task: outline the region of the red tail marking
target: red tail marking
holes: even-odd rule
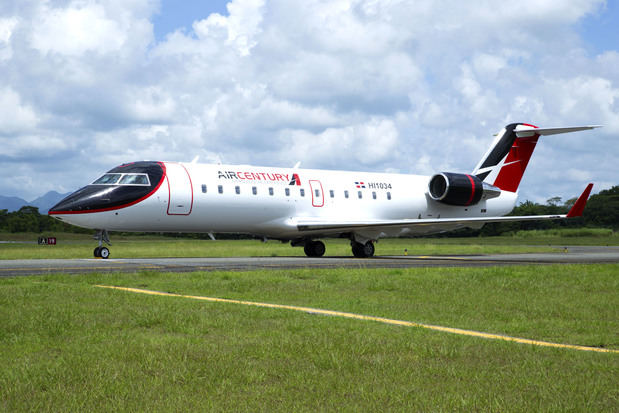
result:
[[[534,135],[533,137],[517,138],[514,142],[506,158],[504,166],[501,169],[494,183],[494,185],[503,190],[511,192],[516,192],[532,154],[537,142],[539,135]]]
[[[567,216],[569,218],[582,216],[585,207],[589,196],[593,186],[593,183],[589,183],[584,191],[577,200],[568,213]]]

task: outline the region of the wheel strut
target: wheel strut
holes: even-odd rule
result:
[[[109,235],[106,229],[97,231],[93,238],[98,241],[99,246],[95,248],[93,252],[95,258],[100,258],[107,259],[111,253],[107,247],[103,247],[103,242],[111,246],[112,245],[109,239]]]

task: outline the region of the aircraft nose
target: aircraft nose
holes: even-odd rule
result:
[[[144,161],[121,165],[109,171],[91,184],[82,188],[68,196],[52,207],[49,212],[50,215],[76,214],[108,211],[131,206],[144,200],[153,194],[160,186],[165,176],[165,169],[164,164],[159,162]]]
[[[48,214],[56,214],[65,212],[69,212],[80,211],[84,209],[82,200],[74,196],[74,194],[71,194],[59,202],[55,205],[49,210]]]
[[[112,193],[115,187],[99,187],[87,186],[71,194],[52,207],[49,211],[49,215],[69,213],[76,213],[98,210],[108,207],[112,199]]]

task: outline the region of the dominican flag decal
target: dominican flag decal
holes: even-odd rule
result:
[[[364,182],[355,182],[356,189],[357,188],[366,188],[366,186]]]
[[[294,173],[292,176],[292,178],[289,183],[289,186],[295,186],[293,185],[300,186],[301,184],[301,182],[299,177],[298,174]]]

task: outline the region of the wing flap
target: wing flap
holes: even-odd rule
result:
[[[461,225],[465,226],[468,224],[475,225],[496,222],[526,221],[533,220],[560,219],[565,218],[568,216],[564,214],[562,215],[545,215],[523,216],[484,217],[466,218],[444,218],[422,219],[387,220],[377,221],[332,221],[310,220],[298,220],[296,225],[299,231],[315,231],[344,232],[357,230],[375,230],[383,228],[410,228],[426,226],[447,225]]]

